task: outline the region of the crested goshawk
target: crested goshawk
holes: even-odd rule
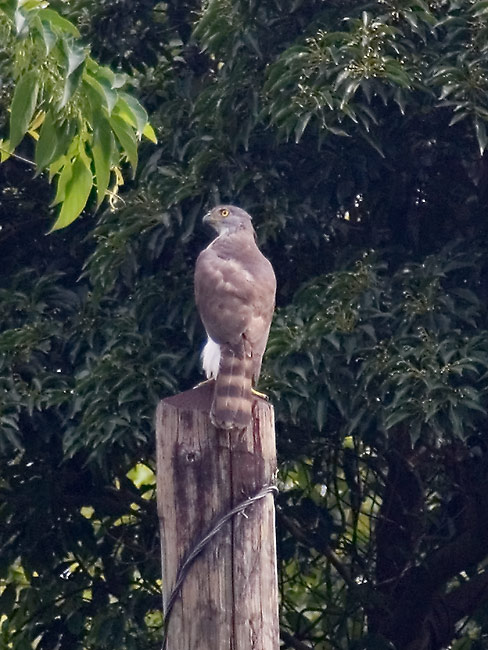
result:
[[[244,430],[252,419],[252,388],[259,376],[275,304],[276,280],[271,264],[258,248],[250,215],[242,209],[229,205],[219,205],[204,216],[203,222],[212,226],[218,235],[198,257],[195,270],[195,290],[196,304],[208,336],[202,355],[202,364],[207,377],[215,379],[215,386],[210,415],[212,423],[218,428],[226,430]]]

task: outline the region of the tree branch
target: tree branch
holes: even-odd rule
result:
[[[323,549],[323,553],[329,560],[338,573],[343,579],[346,584],[352,589],[356,588],[356,584],[353,579],[347,567],[342,562],[338,556],[328,544]],[[281,512],[277,511],[277,517],[294,537],[308,548],[312,546],[310,542],[310,538],[303,531],[292,519]]]
[[[444,600],[446,605],[450,610],[453,621],[456,622],[472,613],[482,602],[488,598],[488,569],[473,577],[445,596]]]
[[[288,632],[284,630],[280,630],[280,636],[282,640],[287,646],[295,649],[296,650],[312,650],[312,646],[304,643],[292,635]]]

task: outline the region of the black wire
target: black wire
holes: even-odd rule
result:
[[[192,549],[187,555],[180,566],[177,573],[175,584],[168,599],[164,614],[164,630],[162,650],[166,650],[170,617],[175,602],[179,595],[180,590],[191,566],[196,558],[204,549],[210,541],[233,516],[245,510],[248,506],[261,499],[269,493],[278,493],[278,488],[272,484],[261,489],[255,496],[248,498],[233,508],[224,515],[219,518],[216,522]]]

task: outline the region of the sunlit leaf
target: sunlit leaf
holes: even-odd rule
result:
[[[152,126],[148,123],[144,128],[142,134],[148,139],[155,144],[157,143],[157,137],[154,130]]]
[[[137,147],[137,140],[134,131],[121,117],[112,114],[109,119],[110,124],[130,162],[134,173],[136,169],[138,160]]]
[[[147,113],[141,104],[133,97],[125,93],[120,93],[119,102],[116,106],[116,108],[120,107],[120,110],[119,114],[125,119],[125,115],[130,116],[131,120],[137,131],[138,135],[142,134],[148,122],[148,117]]]
[[[75,70],[84,63],[87,54],[86,49],[79,43],[72,39],[63,39],[62,43],[64,52],[67,60],[67,68],[66,72],[67,76],[72,75]]]
[[[80,215],[86,204],[93,185],[92,173],[82,155],[77,157],[72,166],[72,174],[65,186],[64,197],[59,216],[52,227],[50,232],[66,227],[71,223]]]
[[[14,95],[12,100],[10,122],[10,132],[9,136],[11,150],[13,151],[21,141],[28,128],[34,113],[37,103],[37,98],[39,90],[39,76],[37,70],[31,70],[22,76],[15,87]]]
[[[38,29],[43,39],[46,50],[46,54],[49,55],[58,40],[57,36],[51,28],[50,22],[46,20],[42,21],[38,16],[36,19],[36,25],[38,25]]]
[[[60,31],[60,33],[65,32],[75,37],[79,38],[80,34],[78,30],[73,23],[61,16],[60,14],[53,10],[48,8],[44,8],[39,10],[39,15],[41,19],[47,21],[51,26]]]
[[[65,82],[62,98],[60,104],[60,108],[64,108],[68,102],[72,97],[74,93],[78,88],[80,84],[83,74],[84,68],[83,63],[81,66],[76,68],[73,73],[66,77]]]
[[[62,170],[58,178],[56,196],[51,204],[51,208],[65,200],[67,186],[72,177],[73,173],[73,166],[71,161],[68,157],[63,157],[62,161]]]
[[[103,200],[110,181],[110,175],[113,145],[113,138],[109,123],[102,115],[100,115],[95,126],[93,137],[92,151],[95,168],[95,176],[97,191],[97,206],[99,206]]]
[[[57,134],[59,129],[59,125],[55,125],[54,119],[51,111],[48,111],[45,118],[40,131],[39,139],[37,143],[35,154],[35,161],[38,172],[45,168],[54,160],[57,146]]]

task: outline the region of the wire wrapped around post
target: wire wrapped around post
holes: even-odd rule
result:
[[[272,405],[257,397],[253,405],[253,424],[242,432],[227,432],[215,429],[208,418],[213,385],[205,384],[197,388],[165,400],[159,405],[157,414],[158,502],[162,548],[164,610],[166,619],[164,650],[249,650],[279,650],[278,601],[276,566],[274,507],[276,459]]]
[[[246,499],[231,510],[219,518],[206,534],[197,542],[185,559],[178,570],[175,584],[166,604],[166,609],[164,613],[164,633],[162,650],[166,650],[167,640],[167,634],[173,606],[183,584],[186,576],[196,558],[231,518],[240,513],[244,514],[244,511],[254,503],[269,494],[278,494],[278,489],[275,485],[264,487],[259,493],[252,497]]]

